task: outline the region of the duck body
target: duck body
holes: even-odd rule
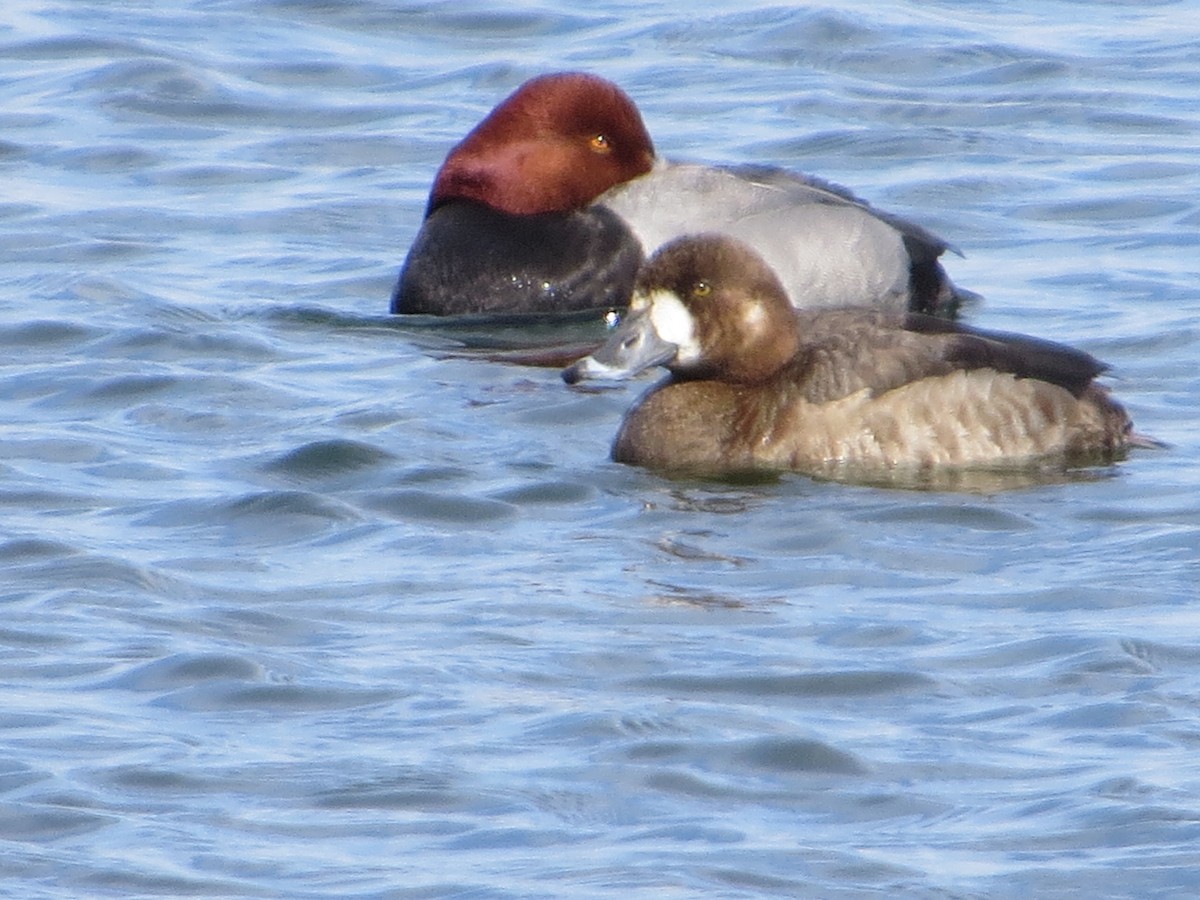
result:
[[[699,231],[723,233],[750,245],[776,273],[794,307],[815,308],[864,304],[897,311],[911,309],[939,315],[952,315],[963,296],[951,283],[938,259],[946,250],[957,252],[946,242],[915,224],[875,209],[845,189],[812,177],[771,167],[713,166],[691,163],[658,162],[651,172],[608,190],[596,202],[613,210],[631,229],[646,254],[678,238]]]
[[[476,312],[558,312],[627,305],[637,264],[663,244],[695,230],[728,233],[752,245],[778,273],[793,304],[806,307],[846,305],[847,301],[951,316],[965,294],[953,286],[938,259],[951,246],[921,227],[874,208],[842,188],[805,176],[765,167],[722,167],[660,160],[633,100],[605,79],[581,73],[555,73],[530,80],[500,104],[447,155],[431,190],[424,222],[408,254],[392,297],[391,312],[445,315]]]
[[[882,391],[865,386],[842,396],[814,400],[799,369],[790,367],[776,378],[753,387],[714,380],[672,380],[643,398],[625,418],[613,447],[614,461],[659,469],[675,469],[720,473],[767,469],[829,474],[844,466],[858,470],[988,466],[1060,458],[1065,462],[1110,461],[1125,449],[1127,416],[1101,386],[1092,385],[1078,397],[1060,385],[988,369],[956,370],[920,378]]]
[[[922,470],[1017,465],[1050,460],[1067,463],[1111,461],[1139,440],[1124,409],[1094,380],[1106,367],[1083,351],[1030,337],[977,330],[921,314],[862,307],[795,311],[771,269],[751,249],[724,236],[706,235],[673,241],[648,262],[635,285],[631,313],[605,346],[563,372],[568,383],[591,377],[623,377],[651,365],[666,365],[672,376],[648,392],[626,416],[612,449],[615,461],[654,468],[720,474],[759,470],[791,470],[835,476],[839,470]]]

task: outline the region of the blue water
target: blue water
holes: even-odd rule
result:
[[[916,2],[773,6],[738,0],[702,15],[685,3],[406,4],[381,0],[205,0],[129,3],[9,0],[0,20],[0,894],[16,897],[1139,897],[1189,896],[1200,869],[1200,105],[1200,14],[1193,3]],[[970,321],[1074,342],[1113,364],[1112,385],[1142,430],[1172,445],[1071,480],[957,492],[891,490],[786,477],[752,484],[671,481],[606,461],[621,414],[648,382],[589,393],[565,389],[555,372],[487,358],[534,338],[516,328],[437,327],[386,316],[389,292],[442,155],[498,100],[529,75],[566,67],[609,75],[636,97],[661,152],[676,158],[777,163],[828,177],[947,236],[967,254],[948,263],[956,282],[985,295]]]

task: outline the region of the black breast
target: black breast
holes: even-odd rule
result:
[[[573,212],[518,216],[502,213],[473,202],[456,201],[441,205],[428,216],[414,242],[391,298],[392,313],[451,315],[474,313],[574,311],[627,305],[635,276],[643,256],[640,243],[620,218],[605,207],[596,206]]]

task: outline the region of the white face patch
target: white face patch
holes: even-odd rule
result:
[[[659,289],[650,294],[647,298],[650,308],[650,320],[656,332],[661,339],[678,347],[675,363],[685,365],[698,361],[701,357],[701,348],[696,339],[694,317],[674,292]]]
[[[651,296],[640,291],[635,291],[631,297],[629,309],[632,312],[642,310],[648,308],[651,302]]]
[[[752,334],[756,334],[761,331],[766,322],[766,311],[762,303],[756,301],[750,303],[746,308],[743,314],[743,324],[747,332]]]

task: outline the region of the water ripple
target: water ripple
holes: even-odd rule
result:
[[[0,40],[0,349],[0,575],[0,819],[6,890],[20,896],[791,896],[850,897],[1186,896],[1194,891],[1200,702],[1200,644],[1194,639],[1200,544],[1196,268],[1200,224],[1196,30],[1180,0],[1088,6],[979,3],[793,6],[738,0],[707,10],[667,2],[497,5],[294,0],[122,4],[10,2]],[[664,157],[783,165],[824,176],[947,236],[967,255],[946,262],[954,280],[985,295],[964,313],[971,323],[1073,342],[1113,364],[1110,385],[1144,430],[1172,446],[1094,470],[850,485],[788,475],[729,483],[666,479],[607,460],[619,419],[648,382],[568,393],[550,364],[603,338],[601,318],[404,319],[387,315],[386,301],[444,152],[525,77],[564,67],[605,73],[631,91]]]
[[[802,699],[871,696],[883,694],[903,694],[931,691],[936,683],[932,678],[918,673],[894,672],[820,672],[812,673],[711,676],[663,675],[638,680],[632,683],[638,688],[685,694],[727,694],[740,695],[754,702],[763,697],[784,696]]]

